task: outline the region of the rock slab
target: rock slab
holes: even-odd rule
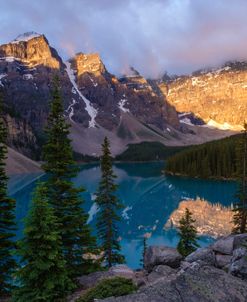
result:
[[[144,258],[145,268],[149,271],[151,271],[154,266],[161,265],[166,265],[171,267],[172,268],[178,268],[182,260],[182,256],[179,254],[175,248],[168,247],[162,246],[149,246],[147,250]]]

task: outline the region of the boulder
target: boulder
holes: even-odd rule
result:
[[[230,265],[232,256],[230,255],[228,255],[216,254],[216,261],[215,266],[219,268],[226,268]]]
[[[147,276],[147,281],[150,283],[154,282],[160,279],[160,278],[167,277],[165,278],[170,279],[174,277],[176,273],[176,270],[166,265],[159,265],[153,268],[151,273]]]
[[[132,279],[134,283],[135,281],[135,272],[131,269],[125,265],[119,265],[111,267],[108,271],[100,271],[96,272],[86,275],[84,275],[78,278],[78,281],[80,285],[81,285],[83,289],[87,289],[92,287],[94,286],[102,280],[111,278],[119,276],[119,277],[123,277],[128,279]]]
[[[135,273],[136,284],[138,288],[147,284],[148,283],[147,276],[147,272],[144,270],[137,270]]]
[[[145,254],[144,260],[145,268],[150,272],[154,266],[161,265],[166,265],[171,267],[172,268],[178,268],[183,257],[179,254],[175,248],[168,247],[162,246],[149,246]]]
[[[194,261],[187,270],[182,273],[176,275],[175,279],[168,280],[164,277],[151,284],[139,289],[136,293],[129,295],[116,298],[111,298],[100,301],[103,302],[176,302],[230,302],[247,302],[247,284],[246,282],[212,266],[198,264]]]
[[[191,263],[200,260],[205,262],[211,265],[215,265],[215,255],[211,248],[198,248],[196,251],[188,255],[185,259],[185,261]]]
[[[247,235],[246,233],[244,234],[240,234],[234,235],[234,237],[233,248],[236,249],[240,247],[242,247],[242,246],[247,244]]]
[[[92,287],[96,285],[99,281],[113,277],[113,275],[107,271],[97,271],[99,272],[94,272],[87,275],[84,275],[78,278],[78,282],[83,289],[87,289]]]
[[[232,275],[240,277],[244,279],[247,279],[247,250],[245,247],[241,247],[239,248],[234,250],[230,265],[229,270],[229,271]]]
[[[135,272],[127,266],[125,265],[118,265],[114,266],[109,269],[109,273],[115,276],[123,277],[125,278],[134,280],[135,278]]]
[[[180,269],[182,270],[186,270],[191,264],[190,262],[185,261],[181,261],[180,265]]]
[[[214,251],[221,254],[230,255],[233,253],[233,250],[234,236],[230,235],[231,236],[224,237],[216,241],[212,246],[213,251]]]

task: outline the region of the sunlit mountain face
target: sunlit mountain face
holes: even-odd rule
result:
[[[70,133],[73,149],[78,153],[93,156],[99,156],[101,151],[101,144],[104,136],[109,138],[113,155],[119,154],[125,150],[130,143],[151,142],[160,142],[165,145],[174,146],[197,144],[231,135],[242,129],[242,121],[246,111],[246,89],[245,80],[247,72],[246,63],[242,62],[229,63],[223,68],[201,71],[189,76],[162,76],[157,79],[149,79],[145,77],[132,67],[126,74],[119,76],[110,73],[106,67],[99,53],[78,53],[67,60],[61,57],[58,51],[50,45],[45,35],[32,32],[28,32],[5,44],[0,45],[0,85],[3,92],[5,104],[5,118],[8,128],[8,145],[17,151],[33,159],[40,159],[42,144],[44,140],[44,130],[49,110],[49,102],[51,95],[52,80],[55,74],[59,75],[64,106],[64,113],[70,126]],[[232,115],[232,107],[236,108]]]

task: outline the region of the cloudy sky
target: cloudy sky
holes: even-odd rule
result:
[[[147,77],[156,77],[167,71],[172,74],[188,73],[197,69],[221,64],[228,60],[240,60],[247,59],[247,0],[0,0],[0,22],[1,26],[0,43],[6,43],[15,38],[18,34],[28,31],[34,31],[45,34],[51,45],[56,48],[61,56],[65,59],[80,51],[85,52],[99,52],[107,68],[113,73],[120,74],[126,72],[129,65],[133,66]]]

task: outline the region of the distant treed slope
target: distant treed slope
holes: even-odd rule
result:
[[[239,143],[240,135],[236,135],[228,138],[203,144],[198,146],[192,147],[187,150],[181,152],[171,157],[167,161],[166,168],[166,172],[170,174],[181,175],[194,177],[209,178],[236,178],[236,157],[237,147]]]
[[[173,155],[178,152],[189,147],[184,147],[164,146],[162,143],[158,142],[141,142],[143,143],[135,144],[129,144],[127,150],[115,157],[116,160],[125,161],[141,161],[160,160],[164,160],[169,156]]]

